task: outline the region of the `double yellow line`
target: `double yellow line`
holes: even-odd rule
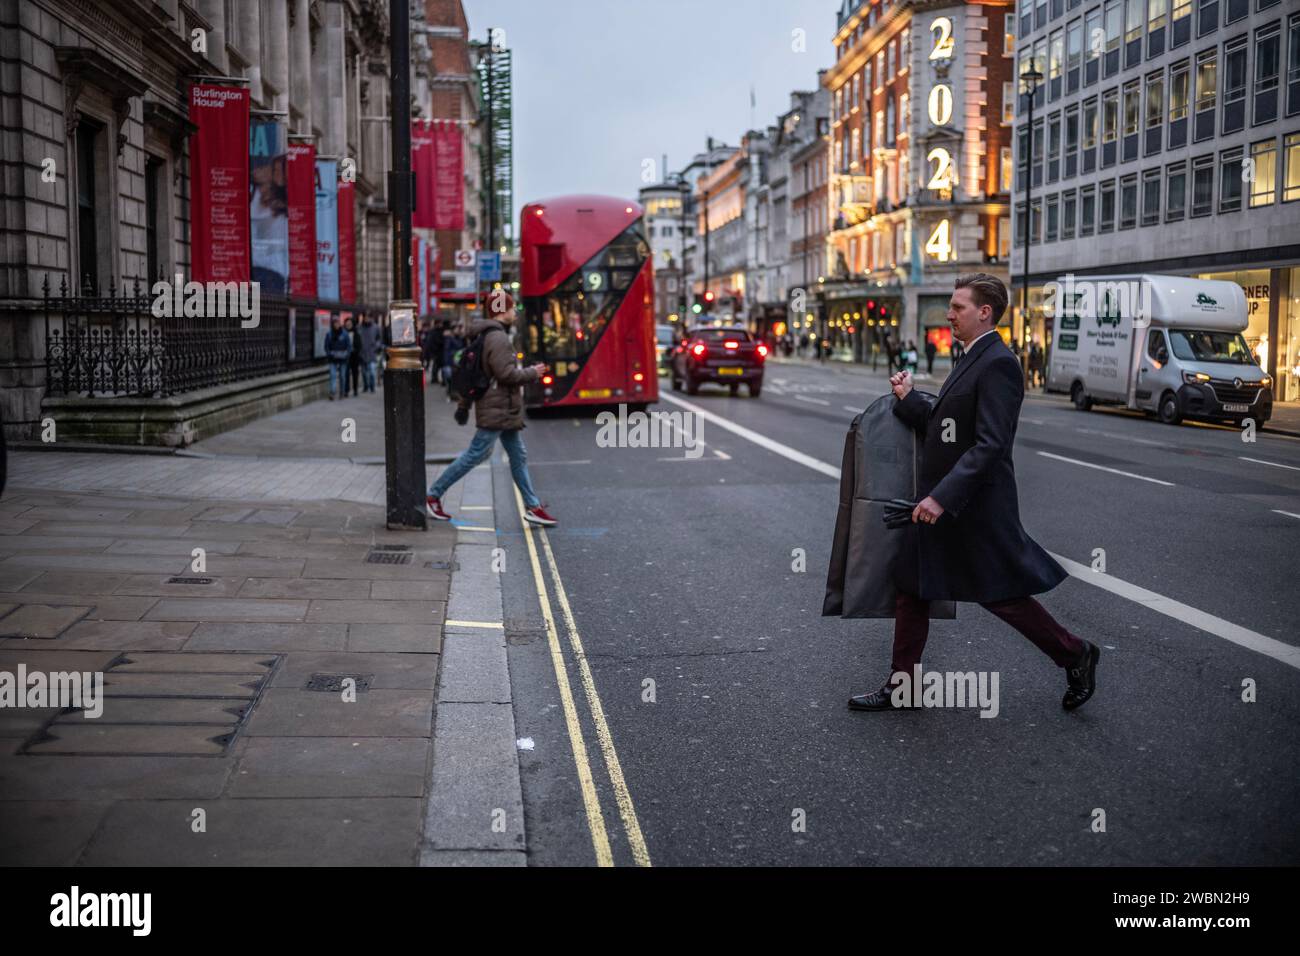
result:
[[[514,496],[523,528],[539,602],[546,628],[549,649],[558,687],[598,866],[614,866],[607,827],[596,790],[584,734],[579,718],[551,604],[533,536],[537,535],[541,543],[594,726],[628,842],[636,865],[649,867],[651,862],[584,649],[547,535],[524,520],[525,505],[516,487]]]

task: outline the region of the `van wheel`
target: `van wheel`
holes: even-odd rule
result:
[[[1181,423],[1182,415],[1179,409],[1176,396],[1171,392],[1166,392],[1161,398],[1158,410],[1158,417],[1161,422],[1170,425],[1177,425]]]
[[[1075,408],[1080,411],[1089,411],[1092,406],[1092,399],[1086,395],[1082,383],[1075,382],[1071,390],[1071,398]]]

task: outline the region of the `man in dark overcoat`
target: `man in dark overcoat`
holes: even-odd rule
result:
[[[1031,595],[1049,591],[1067,576],[1065,570],[1024,531],[1020,520],[1012,451],[1025,386],[1020,362],[995,331],[1009,301],[1005,285],[994,276],[979,273],[958,277],[947,315],[954,337],[966,347],[964,359],[949,375],[936,399],[914,391],[910,372],[898,372],[889,379],[896,399],[894,414],[919,434],[922,443],[917,505],[894,567],[895,623],[891,677],[879,690],[850,698],[849,708],[864,710],[896,710],[891,688],[900,673],[913,676],[928,637],[929,601],[977,602],[1020,632],[1067,672],[1067,688],[1062,703],[1067,711],[1079,707],[1093,695],[1099,648],[1063,628]]]

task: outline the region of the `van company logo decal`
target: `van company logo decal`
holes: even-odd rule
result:
[[[1217,300],[1205,293],[1198,293],[1196,299],[1197,305],[1218,307]]]

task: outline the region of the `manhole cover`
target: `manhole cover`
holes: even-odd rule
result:
[[[387,544],[389,545],[378,545],[372,546],[371,550],[378,552],[407,552],[411,550],[409,546],[403,545]]]
[[[408,552],[402,552],[380,551],[372,549],[365,558],[365,563],[393,565],[405,565],[411,562],[413,555]]]
[[[305,690],[312,691],[340,693],[345,689],[343,682],[349,679],[355,681],[355,689],[359,692],[363,692],[369,689],[370,683],[373,679],[373,675],[349,674],[337,675],[316,673],[312,675],[304,687]]]
[[[458,563],[451,561],[431,561],[425,563],[425,567],[429,569],[458,571],[459,567]]]
[[[170,584],[193,585],[208,585],[214,583],[215,579],[208,577],[189,577],[175,576],[168,579],[166,583]]]

